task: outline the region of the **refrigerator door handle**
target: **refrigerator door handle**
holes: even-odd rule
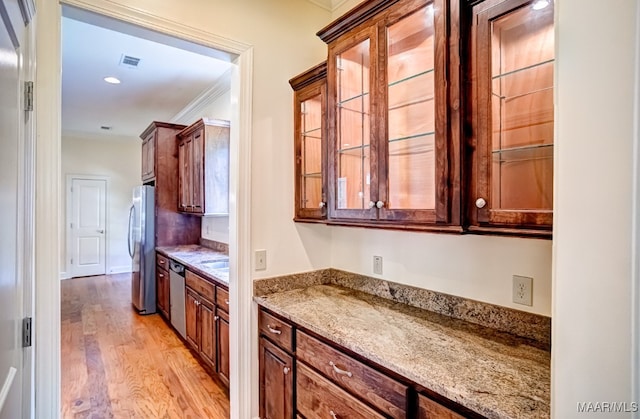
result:
[[[133,236],[132,238],[133,232],[132,225],[132,221],[134,209],[134,205],[133,204],[130,208],[129,215],[129,219],[128,230],[129,228],[128,235],[128,250],[131,257],[133,258],[134,254],[133,255],[132,242]]]

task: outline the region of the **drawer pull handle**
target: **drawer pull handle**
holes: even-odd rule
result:
[[[279,330],[278,331],[277,326],[272,327],[271,325],[267,325],[267,328],[271,333],[278,334],[278,335],[282,333],[281,330]]]
[[[331,410],[329,413],[330,413],[332,419],[339,419],[337,415]]]
[[[283,370],[283,372],[285,375],[289,373],[290,372],[290,368],[288,367],[284,367]]]
[[[337,374],[344,375],[351,378],[353,374],[351,372],[338,368],[334,362],[330,360],[329,364],[333,367],[333,369]]]

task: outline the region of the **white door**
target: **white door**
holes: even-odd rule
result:
[[[99,275],[105,274],[106,270],[106,179],[71,178],[71,220],[69,224],[70,231],[71,257],[70,264],[72,277]]]
[[[30,56],[27,50],[25,25],[18,0],[0,0],[0,187],[0,419],[15,419],[29,416],[31,391],[22,387],[30,383],[30,356],[26,355],[22,347],[22,320],[29,305],[24,303],[28,298],[28,281],[22,277],[27,274],[24,269],[25,245],[25,226],[28,210],[25,206],[26,195],[24,183],[25,165],[25,131],[26,118],[22,106],[24,60],[28,60]]]

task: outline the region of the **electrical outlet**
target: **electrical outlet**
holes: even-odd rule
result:
[[[256,271],[261,270],[266,270],[267,268],[267,257],[266,250],[260,249],[262,250],[256,250],[255,253],[255,269]]]
[[[532,290],[533,278],[516,275],[513,275],[513,297],[512,299],[514,303],[522,304],[523,305],[532,306]]]
[[[383,273],[383,260],[382,256],[373,256],[373,270],[374,274],[377,274],[382,275]]]

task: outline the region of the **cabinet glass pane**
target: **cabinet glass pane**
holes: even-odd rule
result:
[[[337,75],[337,101],[336,105],[337,125],[337,173],[338,181],[336,187],[336,205],[338,209],[364,209],[370,200],[370,161],[369,157],[370,131],[370,97],[369,93],[370,79],[370,41],[368,39],[343,52],[336,57]]]
[[[339,169],[336,194],[337,209],[362,209],[367,208],[370,200],[370,175],[369,171],[370,163],[369,146],[363,146],[339,151]]]
[[[433,134],[389,143],[389,189],[390,193],[388,203],[391,208],[435,208],[435,162],[434,141],[435,137]]]
[[[553,65],[554,57],[553,6],[551,2],[547,7],[537,10],[528,5],[491,21],[492,122],[492,155],[491,182],[493,209],[516,210],[552,210],[553,158]]]
[[[406,17],[387,28],[388,120],[388,208],[399,209],[435,209],[435,102],[434,55],[434,14],[433,5],[429,5]]]
[[[301,172],[302,180],[300,183],[302,190],[300,195],[301,199],[300,204],[301,208],[318,208],[322,199],[322,179],[321,152],[322,130],[321,122],[322,120],[322,105],[321,96],[317,95],[301,103],[301,124],[302,164]]]

